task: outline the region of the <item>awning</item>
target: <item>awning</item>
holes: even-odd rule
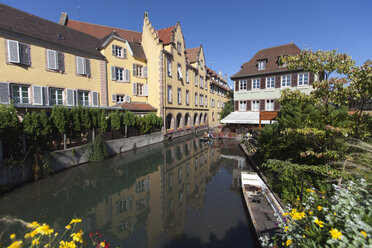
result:
[[[223,119],[222,118],[221,123],[230,124],[259,124],[259,112],[245,111],[247,112],[233,112],[231,113]],[[261,124],[269,124],[273,122],[274,121],[266,120],[261,120]]]

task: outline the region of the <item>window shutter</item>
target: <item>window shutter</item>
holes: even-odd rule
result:
[[[126,95],[125,98],[125,102],[126,102],[130,103],[131,101],[131,99],[129,95]]]
[[[6,83],[0,82],[0,103],[3,104],[9,104],[10,102],[10,96],[9,87],[9,83]]]
[[[281,76],[276,76],[275,79],[275,88],[280,88],[281,86]]]
[[[85,64],[86,72],[85,72],[88,78],[89,77],[91,76],[91,69],[90,60],[89,59],[85,59]]]
[[[29,65],[28,66],[31,64],[30,55],[30,46],[26,44],[20,43],[19,46],[20,44],[19,50],[20,48],[20,52],[21,62],[19,62],[25,65]]]
[[[127,49],[125,48],[123,48],[123,58],[125,58],[126,60],[127,56]]]
[[[18,41],[8,40],[8,58],[9,62],[14,63],[20,63],[19,48],[19,46]]]
[[[261,112],[263,110],[265,110],[265,100],[261,99],[263,100],[259,100],[260,108]]]
[[[77,106],[79,105],[79,101],[78,90],[74,90],[74,105]]]
[[[275,99],[274,104],[274,110],[276,111],[280,111],[280,105]]]
[[[309,73],[309,85],[312,85],[314,81],[314,74],[313,73]]]
[[[98,101],[99,100],[98,97],[98,92],[92,92],[92,106],[96,107],[99,106]]]
[[[144,96],[148,96],[148,84],[144,84],[143,86],[144,88],[143,87]]]
[[[136,68],[137,70],[137,65],[135,64],[133,64],[133,76],[137,76],[137,71]]]
[[[263,77],[261,78],[260,79],[260,89],[265,89],[266,87],[266,81],[264,77]]]
[[[76,57],[76,62],[77,74],[83,75],[85,74],[84,71],[84,58],[80,57]]]
[[[115,45],[112,45],[112,55],[115,55]]]
[[[133,83],[133,95],[137,95],[137,83]]]
[[[117,95],[116,94],[112,94],[112,102],[116,102],[117,101],[116,97],[117,99]]]
[[[251,111],[251,101],[249,100],[246,101],[247,105],[246,103],[246,109],[247,111]]]
[[[49,69],[53,69],[53,70],[57,69],[56,58],[55,58],[56,56],[55,51],[51,50],[47,50],[47,66]]]
[[[58,65],[58,70],[62,72],[66,71],[65,70],[64,57],[64,53],[57,52],[59,53],[57,53]]]
[[[112,80],[116,80],[116,71],[115,66],[111,66],[111,78]]]
[[[239,81],[235,81],[235,91],[239,91]]]
[[[130,82],[130,70],[129,69],[125,69],[125,80],[123,81],[127,82]]]
[[[143,70],[144,70],[144,77],[147,78],[147,66],[145,66]]]
[[[33,86],[33,104],[36,105],[42,105],[43,103],[42,91],[42,87],[40,86]]]
[[[296,73],[292,74],[292,80],[291,85],[292,87],[296,87],[297,85],[297,79],[298,75],[299,74]]]
[[[49,105],[49,87],[42,87],[43,97],[43,105]]]
[[[75,102],[74,100],[75,98],[74,90],[70,89],[66,89],[66,100],[67,106],[73,106]]]
[[[235,105],[234,103],[235,107],[234,110],[237,111],[239,110],[239,101],[235,101]]]

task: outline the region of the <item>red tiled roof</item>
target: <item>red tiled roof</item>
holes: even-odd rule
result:
[[[139,111],[154,112],[158,110],[152,106],[151,105],[146,103],[142,103],[130,102],[131,103],[125,102],[126,103],[122,103],[115,106],[120,107],[133,111]]]
[[[282,55],[295,55],[300,53],[302,51],[293,43],[288,44],[264,49],[258,51],[252,58],[252,59],[242,65],[242,67],[240,71],[231,77],[231,79],[242,77],[257,75],[265,74],[269,73],[286,71],[289,70],[285,67],[280,67],[278,64],[278,58]],[[266,66],[265,70],[258,70],[257,63],[260,60],[266,60]]]
[[[142,33],[140,32],[134,31],[118,28],[105,26],[78,21],[72,20],[68,20],[66,26],[80,31],[91,35],[101,39],[103,38],[114,31],[114,30],[121,36],[125,39],[129,41],[137,43],[141,43],[142,37]]]
[[[172,41],[172,37],[173,31],[175,27],[176,26],[173,26],[158,30],[157,31],[158,35],[161,41],[162,41],[164,45],[170,44]]]
[[[185,49],[186,52],[186,56],[187,62],[192,63],[193,63],[197,62],[199,50],[200,50],[200,47],[197,47],[193,48]]]

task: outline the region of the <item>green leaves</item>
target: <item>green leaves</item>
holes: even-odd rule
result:
[[[5,138],[13,138],[19,134],[21,129],[21,124],[19,120],[18,115],[16,110],[13,106],[9,105],[4,105],[0,104],[0,137]]]

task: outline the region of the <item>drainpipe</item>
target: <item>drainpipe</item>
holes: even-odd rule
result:
[[[166,124],[166,108],[165,108],[167,92],[165,91],[167,90],[166,85],[166,81],[167,75],[165,71],[166,70],[166,66],[164,66],[165,58],[164,60],[165,54],[164,48],[163,46],[162,53],[162,67],[163,67],[161,71],[162,71],[162,75],[163,81],[162,79],[163,95],[163,126],[165,135],[167,133]]]

